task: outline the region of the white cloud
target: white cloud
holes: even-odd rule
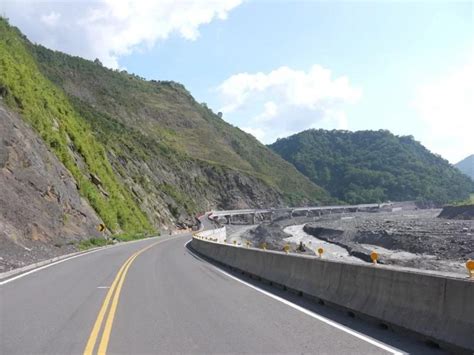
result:
[[[40,18],[41,22],[42,22],[46,25],[51,27],[55,26],[58,22],[61,16],[59,13],[53,11],[46,15],[42,15]]]
[[[341,76],[333,79],[331,71],[318,65],[313,65],[308,72],[292,69],[284,66],[267,73],[257,73],[253,74],[245,73],[235,74],[223,82],[218,88],[222,103],[220,111],[224,112],[227,119],[238,125],[245,126],[245,130],[264,142],[269,143],[278,138],[310,128],[334,128],[347,129],[347,121],[343,106],[349,103],[356,103],[362,95],[361,89],[352,87],[347,77]]]
[[[91,59],[98,58],[108,67],[118,68],[118,58],[139,48],[153,46],[156,41],[165,39],[174,33],[188,40],[196,40],[199,35],[199,27],[216,19],[225,20],[232,9],[240,4],[242,0],[161,0],[157,1],[137,0],[76,0],[72,1],[38,0],[23,0],[18,1],[2,1],[0,5],[0,13],[4,14],[33,41],[58,50]]]
[[[470,154],[474,154],[474,56],[467,64],[459,68],[431,83],[419,87],[416,91],[414,105],[420,117],[426,125],[426,129],[421,140],[433,151],[441,154],[453,163],[455,163]]]
[[[258,128],[246,127],[242,127],[242,130],[252,135],[259,140],[263,140],[265,136],[265,133],[263,129]]]

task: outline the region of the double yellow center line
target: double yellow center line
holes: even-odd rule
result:
[[[84,351],[84,355],[92,355],[98,339],[100,331],[104,322],[105,317],[107,316],[103,330],[97,353],[100,354],[106,354],[115,315],[122,287],[129,268],[133,262],[141,253],[158,244],[163,241],[159,241],[148,246],[136,252],[131,256],[127,260],[121,267],[118,272],[105,298],[91,332]]]

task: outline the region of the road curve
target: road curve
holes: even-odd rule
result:
[[[315,305],[295,296],[257,284],[246,284],[200,258],[185,247],[189,235],[155,238],[109,248],[72,259],[3,284],[0,288],[0,354],[80,354],[86,352],[96,353],[100,347],[109,354],[128,353],[138,354],[175,353],[375,353],[418,352],[430,350],[425,345],[399,336],[320,305]],[[110,292],[110,299],[102,319],[100,313]],[[99,323],[98,333],[94,335],[94,325]],[[116,288],[115,294],[109,289],[113,284]],[[345,326],[334,327],[334,322]],[[321,321],[321,316],[331,321]]]

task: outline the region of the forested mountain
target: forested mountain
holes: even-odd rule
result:
[[[468,176],[474,181],[474,154],[472,154],[456,164],[455,165],[459,170]]]
[[[441,157],[432,153],[410,136],[396,136],[385,130],[352,132],[337,130],[308,130],[277,141],[269,146],[314,182],[325,188],[334,196],[344,201],[352,203],[411,200],[431,201],[441,203],[468,198],[470,192],[474,191],[474,183]]]
[[[39,136],[47,148],[53,153],[71,174],[81,196],[89,203],[111,232],[133,234],[142,232],[151,233],[164,226],[181,225],[190,221],[196,212],[216,208],[230,208],[324,203],[330,200],[328,193],[297,171],[294,167],[251,136],[225,122],[203,104],[198,103],[182,85],[174,82],[148,81],[126,72],[107,69],[98,61],[93,62],[50,50],[32,43],[4,19],[0,19],[0,102],[4,109],[20,116]],[[4,196],[0,196],[0,202],[7,203]],[[15,117],[6,112],[5,117]],[[35,223],[31,219],[25,223]]]

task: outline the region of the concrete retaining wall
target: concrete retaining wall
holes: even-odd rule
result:
[[[193,238],[191,245],[194,250],[211,259],[248,273],[301,292],[352,311],[357,314],[377,319],[384,323],[419,334],[428,339],[434,340],[441,345],[456,351],[474,351],[474,281],[444,277],[420,272],[401,271],[379,265],[361,265],[329,261],[316,258],[234,246],[206,241],[199,238]]]

